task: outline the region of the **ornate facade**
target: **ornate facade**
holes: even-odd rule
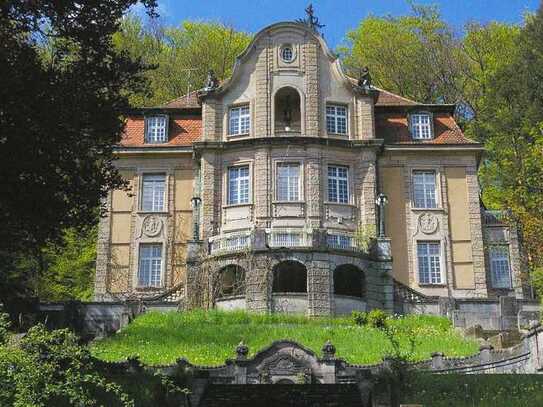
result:
[[[501,214],[483,210],[480,202],[477,169],[484,147],[466,138],[453,119],[455,105],[428,105],[409,100],[373,86],[367,71],[358,79],[349,78],[314,27],[303,22],[281,22],[262,29],[237,60],[231,78],[220,84],[211,72],[205,87],[162,106],[130,111],[124,137],[116,152],[120,171],[131,184],[131,192],[113,191],[107,203],[109,215],[101,220],[95,296],[99,300],[182,295],[187,303],[266,311],[288,311],[319,315],[377,308],[393,310],[394,286],[416,291],[419,295],[460,298],[504,296],[524,297],[516,235],[500,221]]]

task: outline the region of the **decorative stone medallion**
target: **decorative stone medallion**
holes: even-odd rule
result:
[[[161,219],[155,215],[148,215],[143,221],[142,226],[142,230],[145,236],[152,237],[157,236],[161,232],[163,224]]]
[[[419,225],[422,232],[426,234],[430,234],[434,233],[438,229],[439,223],[438,219],[437,218],[434,214],[428,213],[424,213],[419,216]]]

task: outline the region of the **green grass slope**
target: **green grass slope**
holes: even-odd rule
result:
[[[249,346],[251,356],[274,341],[281,339],[293,340],[311,349],[319,355],[323,344],[329,339],[337,348],[337,356],[358,364],[379,363],[391,348],[383,333],[374,328],[355,325],[351,318],[311,318],[281,314],[263,315],[243,312],[194,311],[183,313],[162,313],[150,312],[138,317],[127,327],[118,334],[92,344],[91,351],[98,358],[110,361],[119,361],[131,356],[139,356],[141,361],[150,365],[169,364],[184,356],[193,364],[210,365],[222,364],[228,358],[234,358],[236,346],[241,340]],[[441,351],[450,357],[469,355],[478,352],[478,344],[474,341],[464,339],[460,334],[454,331],[448,319],[431,316],[414,315],[395,319],[391,322],[396,329],[403,346],[408,349],[408,333],[414,334],[416,345],[412,360],[428,359],[432,352]]]

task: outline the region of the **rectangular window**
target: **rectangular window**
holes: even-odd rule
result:
[[[145,118],[146,130],[146,134],[145,139],[146,143],[156,144],[161,143],[167,142],[167,128],[168,120],[167,116],[151,116]]]
[[[349,203],[348,173],[348,167],[342,166],[337,166],[328,166],[328,201],[338,203]]]
[[[490,263],[492,283],[493,288],[511,288],[511,277],[509,259],[509,247],[505,245],[490,246],[489,253]]]
[[[436,181],[436,171],[413,171],[413,192],[414,204],[416,208],[437,208]]]
[[[411,130],[413,139],[432,139],[432,135],[431,116],[428,114],[413,114],[410,116],[411,124]]]
[[[164,201],[165,203],[165,186],[166,176],[163,174],[144,174],[142,184],[142,199],[141,210],[148,212],[161,212],[165,210]]]
[[[418,242],[417,245],[418,269],[419,273],[419,284],[442,284],[440,253],[440,242]]]
[[[339,105],[326,105],[326,122],[327,130],[328,134],[336,134],[347,135],[347,107]]]
[[[249,184],[250,180],[249,173],[249,166],[247,165],[245,166],[240,166],[232,167],[228,168],[228,204],[240,204],[249,203]]]
[[[250,130],[250,109],[248,104],[243,106],[235,107],[229,109],[229,118],[228,135],[238,135],[249,134]]]
[[[138,283],[139,287],[159,287],[161,284],[162,258],[162,244],[140,244],[139,260]]]
[[[277,190],[276,199],[279,201],[300,201],[300,163],[277,163]]]

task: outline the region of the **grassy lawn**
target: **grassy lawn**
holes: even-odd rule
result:
[[[212,365],[222,364],[228,358],[233,358],[236,345],[243,340],[250,348],[250,356],[275,340],[286,339],[294,340],[321,355],[320,348],[329,339],[336,346],[337,355],[353,363],[363,364],[380,362],[383,356],[390,351],[390,346],[382,333],[374,328],[357,326],[350,318],[310,318],[282,314],[262,315],[243,312],[194,311],[185,313],[147,313],[137,318],[120,333],[91,345],[91,351],[96,357],[110,361],[118,361],[137,354],[141,361],[149,365],[169,364],[182,357],[195,364]],[[429,359],[431,352],[442,351],[449,357],[469,355],[478,352],[478,343],[465,339],[454,331],[448,319],[432,316],[414,315],[396,319],[392,323],[397,330],[404,346],[408,348],[407,334],[412,331],[417,340],[413,360]]]

